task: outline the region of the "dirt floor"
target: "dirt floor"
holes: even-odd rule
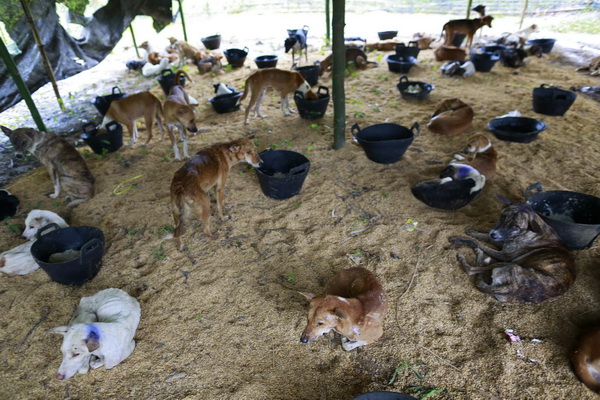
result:
[[[391,165],[371,163],[347,131],[347,145],[339,151],[332,150],[332,103],[323,119],[308,122],[297,115],[283,117],[275,95],[266,95],[263,108],[270,118],[253,118],[249,126],[243,125],[243,111],[218,115],[205,100],[212,96],[210,83],[225,82],[239,89],[255,65],[251,61],[221,77],[200,76],[192,71],[195,82],[188,91],[200,101],[198,124],[205,131],[190,139],[192,152],[205,145],[251,135],[260,151],[269,147],[300,152],[310,159],[311,169],[300,194],[284,202],[269,199],[261,192],[255,172],[243,163],[233,168],[225,190],[227,220],[213,222],[214,238],[204,237],[200,221],[193,220],[183,253],[164,237],[172,227],[168,190],[171,178],[183,162],[174,162],[169,144],[155,140],[147,147],[135,145],[101,157],[81,148],[97,180],[97,196],[67,215],[65,206],[44,196],[52,187],[47,172],[39,167],[7,187],[23,201],[20,213],[0,226],[2,250],[23,243],[17,232],[31,208],[50,209],[68,217],[70,224],[100,227],[108,240],[101,270],[93,280],[77,288],[54,283],[41,269],[25,277],[0,276],[0,368],[3,399],[92,398],[217,399],[347,399],[372,390],[397,391],[437,399],[597,399],[575,376],[568,361],[578,335],[600,310],[599,244],[575,253],[578,273],[575,285],[561,298],[539,305],[502,304],[475,289],[456,261],[456,251],[448,248],[448,238],[470,228],[487,232],[496,222],[502,205],[495,199],[496,192],[520,203],[526,187],[539,180],[546,190],[571,190],[599,196],[600,135],[597,128],[600,105],[581,94],[564,117],[549,117],[532,112],[531,90],[543,83],[565,86],[599,84],[597,80],[554,62],[558,54],[534,60],[519,73],[497,64],[490,73],[478,73],[466,79],[442,78],[431,49],[420,53],[419,64],[410,71],[410,79],[434,83],[436,88],[425,102],[402,101],[395,86],[400,75],[389,72],[380,52],[368,56],[380,66],[348,76],[346,90],[347,126],[392,122],[409,127],[416,121],[424,128],[401,160]],[[143,311],[133,355],[112,370],[98,369],[63,382],[54,378],[60,362],[61,337],[46,331],[68,322],[80,298],[110,287],[122,288],[139,300]],[[296,291],[320,292],[337,270],[359,264],[375,272],[389,296],[391,305],[380,341],[347,353],[341,349],[339,336],[331,335],[307,345],[298,341],[306,321],[306,302]],[[549,125],[530,145],[493,140],[499,155],[498,174],[473,204],[454,212],[428,208],[412,196],[409,188],[420,181],[434,178],[471,133],[486,132],[489,120],[516,109]],[[459,136],[446,137],[431,133],[424,127],[436,103],[445,97],[459,97],[476,111],[472,129]],[[136,176],[127,192],[115,196],[113,190],[121,183]],[[521,342],[508,341],[507,328],[520,336]],[[283,56],[278,66],[290,68],[291,57]],[[310,62],[324,57],[314,50],[309,56]],[[159,86],[151,91],[164,100]],[[330,77],[319,82],[331,86]],[[419,222],[415,230],[408,219]]]

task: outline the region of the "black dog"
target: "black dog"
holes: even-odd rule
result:
[[[301,57],[302,51],[304,51],[306,62],[308,62],[307,57],[307,40],[308,26],[305,25],[302,29],[290,30],[288,28],[288,33],[289,37],[284,41],[285,49],[286,54],[292,49],[292,61],[295,65],[295,52],[298,51]]]

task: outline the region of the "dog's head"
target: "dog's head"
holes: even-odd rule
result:
[[[168,37],[168,39],[171,44],[172,45],[176,44],[178,41],[179,40],[173,37]]]
[[[30,211],[26,218],[25,223],[25,228],[23,232],[23,236],[27,239],[31,239],[35,237],[39,229],[51,223],[55,223],[61,228],[65,228],[69,226],[64,219],[57,214],[51,211],[35,209]]]
[[[504,241],[524,234],[528,232],[541,233],[547,230],[548,227],[541,217],[537,215],[530,205],[526,204],[511,203],[505,197],[497,196],[504,203],[509,203],[502,211],[498,223],[489,233],[490,238],[495,241]]]
[[[313,342],[321,336],[333,330],[339,333],[344,334],[343,326],[348,318],[342,307],[340,307],[341,301],[339,297],[330,295],[316,297],[311,293],[299,292],[310,301],[307,320],[307,324],[299,340],[303,343]]]
[[[138,47],[143,49],[147,51],[148,51],[148,50],[150,46],[149,47],[149,42],[147,41],[145,41],[141,43]]]
[[[36,139],[40,132],[31,128],[21,128],[14,130],[12,130],[4,126],[0,126],[0,129],[7,135],[15,150],[15,157],[18,159],[22,159],[29,150]]]
[[[483,25],[486,25],[490,27],[490,28],[492,27],[491,22],[492,24],[493,17],[491,15],[487,15],[481,18]]]
[[[295,76],[296,84],[298,85],[296,90],[302,92],[303,95],[306,95],[307,92],[311,90],[311,86],[299,72],[295,71]]]
[[[77,373],[84,374],[88,372],[92,355],[100,346],[100,341],[101,333],[97,326],[90,324],[77,324],[70,326],[63,326],[52,329],[50,332],[60,334],[64,336],[61,350],[63,354],[63,358],[57,374],[57,379],[62,380],[68,379]]]
[[[183,105],[178,107],[175,113],[176,118],[190,133],[196,134],[198,131],[195,121],[196,116],[195,112],[195,108],[199,104],[191,104],[189,105]]]
[[[293,48],[296,43],[297,39],[294,37],[289,37],[285,39],[284,43],[285,49],[285,53],[287,53]]]
[[[262,162],[259,156],[256,148],[253,143],[250,139],[245,138],[231,142],[228,149],[229,151],[229,157],[233,160],[232,164],[239,162],[245,162],[256,168],[258,168]]]
[[[461,153],[466,154],[473,154],[485,152],[487,150],[492,147],[492,143],[490,139],[486,136],[482,134],[476,134],[471,137],[468,141],[465,146],[461,151]]]

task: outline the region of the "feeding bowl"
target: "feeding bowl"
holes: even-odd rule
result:
[[[420,49],[418,46],[418,42],[414,41],[409,41],[407,46],[403,43],[400,43],[395,46],[395,54],[399,56],[407,56],[417,58],[420,51]]]
[[[249,51],[248,47],[244,47],[244,49],[235,49],[237,48],[228,49],[223,52],[229,64],[236,68],[242,67],[245,61]]]
[[[314,100],[306,99],[301,91],[295,91],[294,100],[301,118],[311,120],[322,118],[326,111],[330,98],[328,86],[320,86],[317,91],[318,100]]]
[[[463,44],[462,43],[466,37],[466,34],[458,33],[454,33],[453,40],[451,44],[451,45],[455,47],[459,47]]]
[[[171,88],[175,85],[175,75],[171,69],[162,70],[160,75],[157,79],[164,93],[168,96]],[[185,86],[186,78],[184,75],[181,75],[179,79],[180,85],[184,87]]]
[[[239,100],[243,93],[241,92],[234,92],[230,93],[221,95],[210,98],[209,101],[212,105],[214,109],[217,113],[222,114],[232,112],[240,109]]]
[[[14,216],[16,213],[20,204],[20,200],[9,192],[5,190],[0,190],[0,220],[4,220],[5,218]]]
[[[404,56],[399,56],[395,54],[389,54],[386,58],[388,65],[389,71],[399,73],[404,73],[404,74],[408,73],[413,66],[417,63],[416,57]]]
[[[400,125],[392,123],[384,123],[372,125],[366,128],[361,130],[357,123],[352,126],[351,131],[355,139],[362,147],[367,157],[372,161],[384,164],[388,164],[398,162],[421,130],[419,125],[416,121],[410,129]]]
[[[112,87],[112,94],[103,96],[98,96],[94,99],[93,103],[97,110],[104,116],[107,112],[109,108],[112,101],[122,99],[126,94],[121,92],[118,86]]]
[[[378,36],[380,40],[385,40],[392,39],[397,36],[398,31],[397,30],[395,31],[384,31],[378,32]]]
[[[206,37],[202,38],[201,40],[203,44],[207,50],[214,50],[219,48],[221,43],[221,35],[217,34],[218,35],[213,35]]]
[[[295,67],[292,69],[299,72],[309,84],[311,86],[315,86],[318,82],[321,70],[320,64],[314,64],[316,65],[311,65],[299,67]]]
[[[481,53],[471,52],[470,55],[470,60],[473,64],[476,71],[481,72],[490,72],[500,57],[500,52],[498,51],[494,53],[485,52]]]
[[[568,91],[544,84],[539,87],[533,89],[533,111],[542,114],[552,116],[563,116],[568,110],[574,102],[577,96],[574,92]]]
[[[541,47],[543,53],[548,54],[546,53],[550,53],[556,41],[556,39],[544,38],[540,39],[531,39],[526,41],[526,45],[537,45]]]
[[[269,150],[259,154],[262,161],[259,167],[255,168],[261,189],[267,197],[277,200],[284,200],[297,195],[300,191],[310,168],[310,161],[303,155],[296,152],[285,150]]]
[[[422,100],[426,99],[429,95],[430,91],[436,87],[432,84],[415,81],[409,81],[407,76],[403,74],[400,78],[397,88],[401,92],[401,97],[405,100],[411,101],[418,100]]]
[[[467,179],[455,179],[444,183],[439,179],[430,180],[421,182],[411,188],[412,194],[419,200],[429,206],[437,209],[454,210],[464,207],[472,202],[481,192],[483,188],[473,191],[472,190],[477,184],[474,179],[469,178]]]
[[[411,396],[404,394],[395,392],[381,391],[375,391],[373,392],[365,393],[358,396],[351,400],[418,400]]]
[[[276,55],[263,55],[255,58],[254,60],[256,64],[259,69],[276,67],[278,60],[278,56]]]
[[[501,118],[496,118],[488,123],[488,128],[498,139],[506,141],[521,143],[529,143],[536,139],[539,133],[546,129],[546,124],[540,120],[524,117],[505,117]]]
[[[83,131],[82,138],[88,146],[92,149],[94,153],[101,155],[108,153],[114,152],[121,148],[123,144],[123,129],[121,124],[116,121],[111,121],[105,126],[106,132],[104,133],[98,134],[98,130],[94,123],[88,123],[84,125],[82,129]]]

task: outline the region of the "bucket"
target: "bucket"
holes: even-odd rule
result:
[[[386,58],[388,65],[389,71],[398,73],[402,73],[406,74],[409,72],[413,65],[415,65],[417,61],[416,58],[407,56],[399,56],[395,54],[389,54]]]
[[[551,116],[563,116],[571,106],[575,100],[577,96],[575,93],[544,84],[543,84],[538,88],[533,88],[533,112]]]
[[[0,220],[4,220],[5,218],[14,216],[19,208],[20,200],[9,192],[5,190],[0,190]]]
[[[586,194],[568,191],[543,191],[541,183],[537,182],[526,188],[524,196],[526,201],[543,220],[554,229],[569,249],[583,249],[589,247],[600,233],[600,198]]]
[[[427,83],[415,81],[409,81],[407,76],[403,74],[400,78],[397,88],[401,92],[401,97],[405,100],[411,101],[416,100],[423,100],[427,98],[431,90],[432,90],[436,87],[434,85]]]
[[[526,45],[537,45],[541,47],[543,53],[547,54],[550,53],[556,41],[556,39],[542,38],[544,39],[534,39],[528,40],[526,41]]]
[[[106,133],[98,134],[98,130],[94,123],[88,123],[84,125],[82,129],[84,133],[81,137],[90,148],[97,154],[102,155],[116,151],[121,148],[123,144],[122,125],[114,120],[105,125]]]
[[[503,45],[488,45],[490,46],[485,46],[481,48],[484,53],[498,53],[500,56],[504,50],[506,50],[507,47]]]
[[[103,117],[107,112],[112,101],[121,99],[127,95],[120,91],[119,87],[116,86],[112,88],[112,94],[103,96],[97,96],[93,102],[93,103],[96,108],[101,114]]]
[[[392,39],[397,36],[398,32],[397,30],[395,31],[384,31],[378,32],[378,36],[380,40],[385,40]]]
[[[237,68],[242,67],[248,54],[249,50],[246,46],[244,49],[238,49],[234,48],[225,50],[224,54],[228,62],[232,67]]]
[[[351,400],[417,400],[416,398],[405,394],[395,392],[381,391],[375,391],[373,392],[365,393],[358,396]]]
[[[53,281],[70,285],[79,285],[95,277],[101,266],[105,240],[102,231],[94,227],[84,226],[76,226],[64,228],[60,228],[55,224],[50,224],[41,228],[37,234],[37,239],[31,247],[31,253],[34,259]],[[70,250],[79,251],[78,257],[62,262],[49,262],[50,257],[58,253],[62,253]],[[54,230],[45,234],[43,233],[53,228]]]
[[[218,35],[213,35],[206,37],[202,38],[201,40],[203,44],[207,50],[214,50],[219,48],[221,43],[221,35],[217,34]]]
[[[164,69],[160,75],[157,79],[164,93],[168,96],[171,88],[175,83],[175,75],[171,69]],[[186,79],[184,75],[180,75],[180,85],[185,86]]]
[[[304,155],[292,151],[284,150],[269,150],[259,154],[262,162],[258,168],[255,168],[260,185],[263,192],[267,197],[277,200],[284,200],[297,195],[300,191],[310,168],[310,162]]]
[[[420,126],[416,121],[410,129],[394,123],[383,123],[373,125],[361,130],[357,123],[352,126],[351,131],[355,139],[363,148],[367,156],[370,160],[378,163],[387,164],[397,162],[401,158],[420,131]]]
[[[540,133],[546,129],[546,124],[539,120],[533,118],[523,117],[502,117],[500,118],[495,118],[488,123],[488,129],[499,139],[505,141],[521,143],[529,143],[536,139]]]
[[[454,33],[453,40],[451,44],[452,46],[456,47],[460,47],[466,36],[466,34],[456,33]]]
[[[490,72],[495,64],[499,59],[499,51],[495,53],[487,53],[489,52],[480,53],[470,52],[470,60],[474,65],[476,71],[481,72]]]
[[[407,56],[417,58],[420,51],[420,49],[418,46],[418,42],[414,41],[409,41],[407,47],[404,43],[400,43],[395,46],[395,51],[396,55],[401,56]]]
[[[317,96],[320,97],[316,100],[310,100],[305,98],[302,92],[296,91],[294,96],[294,100],[298,109],[301,118],[311,120],[322,118],[326,111],[330,98],[328,86],[320,86],[317,91]]]
[[[299,67],[295,67],[292,69],[299,72],[309,84],[311,86],[315,86],[318,82],[319,77],[321,69],[319,63],[314,65],[305,66]]]
[[[217,113],[222,114],[232,112],[240,109],[239,100],[243,93],[241,92],[234,92],[230,93],[221,95],[210,98],[209,101],[212,105],[214,109]]]
[[[256,64],[259,69],[268,68],[272,68],[276,67],[278,60],[278,56],[276,55],[262,55],[264,56],[259,56],[254,59],[254,60]]]

